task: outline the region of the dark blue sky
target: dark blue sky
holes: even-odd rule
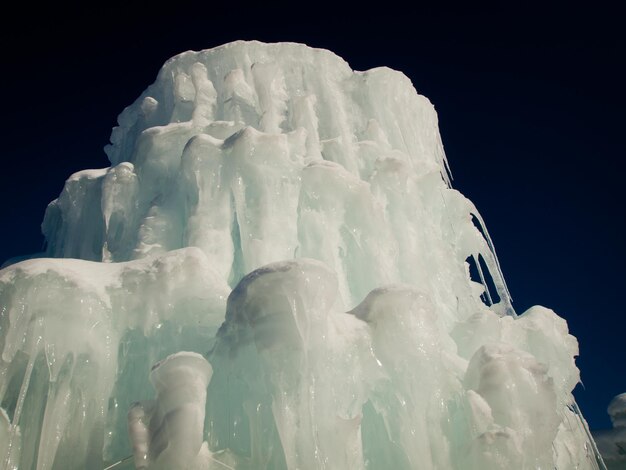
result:
[[[552,308],[568,320],[571,332],[579,338],[581,355],[577,361],[586,388],[578,387],[575,395],[592,428],[609,427],[605,409],[613,395],[626,391],[626,313],[621,294],[626,290],[625,205],[623,177],[626,152],[624,130],[626,46],[617,11],[599,9],[526,10],[487,6],[463,9],[399,8],[388,2],[375,9],[326,7],[319,3],[246,7],[242,2],[221,5],[186,2],[161,11],[111,4],[101,8],[91,3],[79,10],[30,10],[28,6],[8,21],[17,23],[18,34],[2,30],[3,56],[1,82],[4,100],[1,134],[3,167],[0,171],[0,260],[40,250],[43,242],[39,227],[47,203],[58,195],[66,178],[76,170],[109,166],[102,150],[119,113],[151,83],[165,59],[184,50],[209,48],[235,39],[286,40],[331,49],[359,71],[384,64],[408,74],[418,91],[433,102],[439,114],[442,137],[454,177],[454,186],[475,202],[488,225],[518,313],[537,303]]]

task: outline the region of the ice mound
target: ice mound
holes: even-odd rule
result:
[[[288,43],[235,42],[215,49],[184,53],[166,62],[153,85],[123,111],[106,150],[112,167],[72,174],[58,199],[49,204],[42,227],[48,241],[47,258],[20,262],[0,270],[0,469],[144,468],[149,469],[472,469],[599,468],[601,462],[571,393],[580,376],[573,360],[579,349],[564,320],[547,308],[534,307],[516,316],[489,235],[475,206],[451,186],[434,109],[403,74],[383,67],[359,73],[331,52]]]
[[[607,409],[614,429],[597,431],[592,434],[604,459],[608,470],[626,470],[626,393],[623,393],[613,398]]]

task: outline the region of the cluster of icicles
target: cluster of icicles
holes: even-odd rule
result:
[[[164,64],[155,83],[121,114],[107,150],[111,168],[78,172],[69,178],[61,195],[49,205],[43,224],[49,257],[19,262],[0,270],[0,469],[144,468],[149,469],[475,469],[598,468],[597,455],[570,393],[580,377],[573,359],[579,350],[564,321],[548,308],[536,307],[516,316],[484,225],[473,204],[451,187],[434,109],[403,74],[383,67],[357,73],[333,53],[296,44],[236,42],[208,51],[183,53]]]

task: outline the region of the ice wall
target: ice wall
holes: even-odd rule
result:
[[[339,469],[424,469],[597,468],[596,453],[570,393],[580,377],[573,360],[579,350],[564,321],[548,308],[536,307],[516,316],[485,226],[472,203],[451,187],[433,105],[415,91],[407,76],[384,67],[357,73],[332,52],[289,43],[234,42],[218,48],[175,56],[164,65],[154,83],[122,113],[106,150],[112,167],[72,174],[59,198],[49,204],[43,224],[50,258],[26,261],[0,270],[0,469],[129,468],[131,454],[136,468]]]

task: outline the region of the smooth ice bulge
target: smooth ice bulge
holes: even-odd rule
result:
[[[48,206],[43,224],[49,258],[14,263],[0,272],[0,469],[144,468],[149,469],[472,469],[599,468],[602,464],[570,392],[580,378],[574,361],[579,349],[564,320],[547,308],[534,307],[516,316],[489,235],[475,206],[452,187],[433,106],[415,91],[407,76],[384,67],[357,73],[332,52],[289,43],[234,42],[218,48],[175,56],[163,66],[155,83],[121,114],[106,151],[112,167],[72,174],[59,197]]]

